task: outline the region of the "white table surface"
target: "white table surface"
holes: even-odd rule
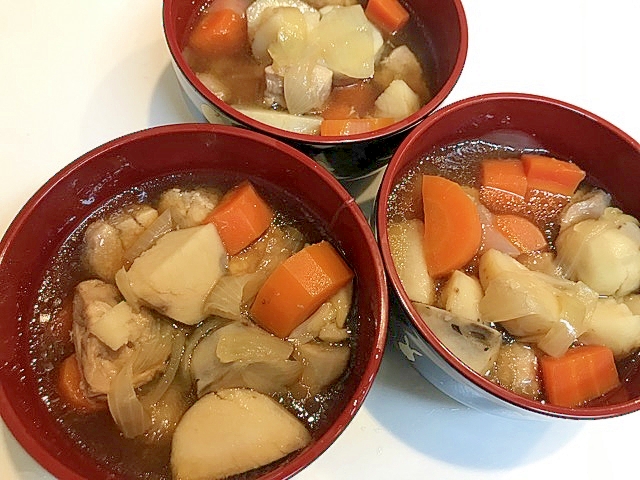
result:
[[[160,0],[0,0],[0,235],[26,201],[52,174],[85,152],[113,138],[152,126],[197,120],[185,102],[171,68],[168,50],[163,38]],[[297,477],[301,479],[406,478],[461,479],[620,478],[637,466],[640,412],[611,420],[578,423],[571,421],[533,422],[511,420],[474,411],[451,400],[422,379],[394,348],[388,348],[375,384],[357,416],[333,446]],[[536,0],[465,0],[469,30],[469,53],[461,78],[444,105],[472,95],[501,91],[519,91],[555,97],[582,107],[605,118],[635,138],[640,139],[638,52],[640,45],[640,3],[635,0]],[[0,479],[46,480],[52,478],[27,455],[2,423],[0,427]],[[365,209],[370,208],[376,180],[350,186]]]

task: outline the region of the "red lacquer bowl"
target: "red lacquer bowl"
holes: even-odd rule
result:
[[[195,17],[208,0],[164,0],[163,13],[164,31],[176,75],[185,94],[194,108],[210,121],[227,123],[252,129],[269,135],[294,145],[318,161],[339,179],[348,180],[367,176],[374,173],[387,164],[395,149],[410,130],[442,103],[452,90],[462,71],[467,52],[468,31],[465,14],[460,0],[403,0],[412,17],[416,19],[430,58],[429,65],[433,98],[414,114],[388,127],[371,132],[344,137],[327,137],[288,132],[257,121],[241,113],[212,94],[198,78],[188,65],[182,53],[187,42]]]
[[[592,419],[612,417],[640,410],[640,368],[630,368],[621,373],[626,390],[625,396],[614,395],[596,406],[565,408],[530,400],[510,392],[471,370],[447,349],[423,322],[403,289],[391,256],[387,233],[387,214],[390,193],[401,178],[424,155],[435,149],[467,140],[480,139],[518,149],[542,148],[559,158],[573,161],[586,171],[590,180],[612,194],[616,204],[635,217],[640,217],[640,200],[635,183],[640,173],[640,144],[606,121],[580,108],[560,101],[533,95],[509,93],[483,95],[459,101],[436,112],[411,133],[396,152],[386,171],[378,194],[375,217],[378,238],[389,281],[391,302],[390,337],[395,345],[401,347],[411,365],[442,391],[464,404],[484,411],[503,415],[538,419],[556,417],[579,419]]]
[[[357,345],[343,395],[328,415],[326,426],[309,446],[269,471],[260,478],[286,478],[300,471],[328,448],[347,426],[364,401],[380,365],[387,332],[387,290],[382,262],[373,233],[358,205],[333,176],[315,162],[284,143],[248,130],[210,124],[186,124],[152,128],[114,140],[82,156],[57,173],[26,204],[9,227],[0,244],[0,274],[3,280],[0,304],[0,412],[9,429],[30,455],[58,479],[112,479],[114,474],[83,453],[76,440],[68,437],[38,394],[38,379],[33,369],[29,352],[32,340],[29,326],[47,265],[65,239],[93,212],[110,199],[138,185],[160,178],[188,173],[195,179],[227,175],[239,180],[249,178],[266,188],[286,195],[294,211],[302,207],[342,252],[356,274]]]

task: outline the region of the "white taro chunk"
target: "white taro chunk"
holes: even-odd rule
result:
[[[375,116],[381,118],[392,118],[395,120],[401,120],[411,115],[420,109],[421,104],[419,96],[402,80],[393,80],[390,84],[380,95],[375,102]]]
[[[483,296],[483,291],[479,281],[477,278],[467,275],[461,271],[455,270],[451,275],[444,286],[441,293],[441,300],[443,308],[448,311],[457,316],[471,320],[480,321],[479,303]]]
[[[301,422],[273,399],[260,393],[245,389],[228,389],[206,395],[196,402],[183,416],[174,433],[171,452],[171,466],[174,480],[210,480],[224,478],[266,465],[306,446],[311,440],[310,434]]]
[[[429,275],[423,251],[424,223],[420,220],[415,219],[406,221],[389,223],[388,230],[389,245],[394,264],[404,288],[410,300],[426,304],[432,304],[435,299],[435,283]]]
[[[599,219],[586,219],[563,229],[557,239],[558,261],[569,279],[582,281],[601,295],[609,295],[624,296],[640,288],[640,229],[636,219],[613,207],[607,207]]]
[[[627,305],[612,298],[599,298],[594,312],[587,324],[586,332],[579,337],[580,341],[586,344],[592,344],[605,345],[612,350],[616,358],[622,358],[640,346],[640,315],[634,314]]]
[[[169,232],[157,241],[156,244],[135,260],[125,275],[132,292],[142,303],[151,307],[165,315],[184,324],[193,325],[204,319],[206,315],[204,307],[207,296],[216,283],[225,274],[227,258],[225,248],[215,227],[211,224]]]

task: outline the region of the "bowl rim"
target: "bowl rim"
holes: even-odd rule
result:
[[[451,73],[437,94],[432,98],[415,113],[389,126],[369,132],[345,136],[325,136],[304,134],[280,129],[258,121],[240,112],[221,100],[206,87],[196,76],[185,60],[180,48],[171,10],[175,0],[163,0],[163,10],[162,14],[164,35],[174,65],[197,92],[218,109],[223,112],[225,116],[232,119],[244,127],[249,128],[274,137],[282,138],[303,144],[311,144],[318,147],[345,146],[356,143],[380,139],[410,130],[439,106],[451,92],[461,76],[468,52],[468,25],[465,12],[461,0],[451,0],[456,11],[458,21],[460,40],[455,62]]]
[[[385,172],[377,195],[375,216],[378,240],[389,283],[405,312],[409,312],[408,316],[411,324],[421,336],[450,367],[467,381],[499,400],[517,408],[545,416],[572,419],[598,419],[614,417],[640,410],[640,397],[610,406],[595,406],[586,408],[557,406],[529,399],[518,395],[492,382],[465,365],[440,342],[437,337],[422,321],[418,321],[419,315],[402,286],[400,279],[392,259],[388,243],[386,211],[388,207],[388,198],[395,184],[393,182],[396,176],[404,171],[410,162],[402,160],[413,143],[432,126],[453,113],[478,105],[509,101],[537,103],[572,112],[600,125],[628,144],[640,154],[640,144],[619,128],[601,117],[582,108],[561,100],[535,94],[514,92],[497,92],[477,95],[459,100],[434,112],[406,137],[396,151]]]
[[[358,204],[339,181],[312,159],[284,142],[254,131],[226,125],[217,125],[205,123],[183,123],[151,127],[123,135],[96,147],[72,161],[50,177],[27,201],[11,222],[0,240],[0,265],[4,262],[5,255],[12,247],[14,241],[27,219],[57,184],[80,168],[120,146],[158,136],[185,133],[200,133],[225,136],[241,140],[246,139],[276,148],[286,155],[294,158],[317,176],[319,181],[325,182],[342,200],[344,207],[353,217],[359,230],[365,235],[363,245],[369,252],[376,271],[380,273],[374,281],[375,293],[380,307],[374,311],[380,318],[374,319],[376,338],[372,342],[372,353],[365,362],[362,376],[354,387],[354,394],[349,398],[348,407],[338,414],[334,421],[323,434],[298,453],[289,461],[260,477],[261,480],[287,478],[301,471],[323,454],[344,431],[362,405],[372,386],[381,364],[386,343],[388,327],[388,294],[385,270],[373,231]],[[71,469],[54,454],[47,449],[40,440],[33,435],[30,427],[22,422],[6,392],[4,377],[0,376],[0,416],[15,439],[38,464],[57,477],[81,480],[87,480]],[[0,370],[13,367],[9,364],[4,364]]]

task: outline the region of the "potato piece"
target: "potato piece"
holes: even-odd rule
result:
[[[388,229],[389,246],[394,263],[402,284],[410,300],[428,305],[433,303],[435,299],[435,284],[428,272],[423,252],[423,239],[424,225],[422,221],[416,219],[407,221],[390,223]]]
[[[640,315],[634,314],[625,303],[618,303],[614,298],[599,298],[594,312],[588,324],[586,332],[578,338],[584,343],[604,345],[610,348],[618,359],[627,355],[640,346]]]
[[[411,115],[420,109],[420,98],[407,84],[404,80],[393,80],[390,84],[380,95],[375,102],[375,116],[381,118],[392,118],[398,121],[403,119]]]
[[[224,246],[215,227],[211,224],[169,232],[158,240],[156,244],[135,260],[126,275],[133,293],[144,303],[175,320],[189,325],[193,325],[203,320],[206,315],[204,311],[204,303],[210,291],[225,271],[227,258]]]
[[[455,315],[471,320],[480,321],[480,315],[478,306],[483,294],[479,280],[456,269],[452,274],[446,283],[441,293],[441,299],[444,309]]]
[[[491,248],[480,257],[479,266],[479,278],[482,286],[485,290],[490,282],[499,275],[504,272],[520,272],[529,270],[526,267],[507,254]]]
[[[178,424],[173,437],[171,455],[171,466],[174,480],[207,480],[218,479],[237,474],[268,464],[306,446],[311,440],[310,434],[301,422],[278,403],[266,395],[244,389],[229,389],[207,395],[199,400],[187,411]]]
[[[537,374],[537,357],[534,351],[530,347],[517,343],[503,345],[500,349],[496,363],[495,376],[500,385],[517,394],[536,400],[541,397],[541,389]]]

